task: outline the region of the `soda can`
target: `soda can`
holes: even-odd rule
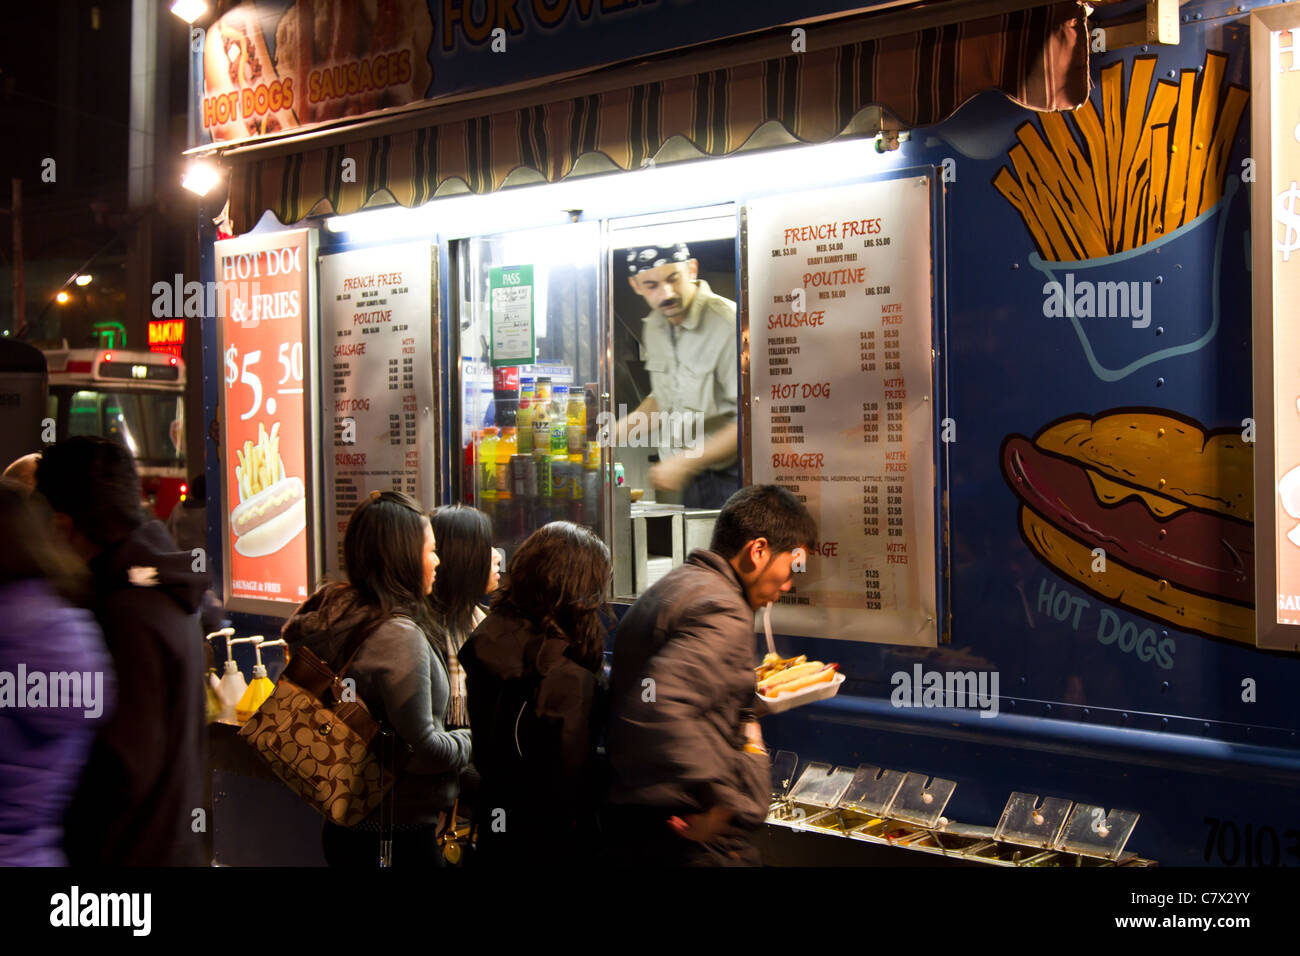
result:
[[[534,460],[536,464],[537,480],[537,493],[539,497],[546,499],[553,497],[553,476],[552,459],[548,456],[535,456]]]
[[[552,461],[552,498],[557,501],[573,500],[573,483],[574,473],[571,463],[566,456],[553,456]]]
[[[512,470],[512,492],[514,497],[528,499],[538,497],[538,470],[536,460],[530,455],[514,455],[510,462]]]

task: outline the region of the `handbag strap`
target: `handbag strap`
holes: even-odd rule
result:
[[[341,680],[351,665],[367,639],[381,627],[392,620],[403,619],[415,623],[407,614],[392,614],[373,623],[369,627],[362,629],[357,629],[344,645],[344,651],[347,655],[346,660],[342,667],[335,670],[336,678]]]

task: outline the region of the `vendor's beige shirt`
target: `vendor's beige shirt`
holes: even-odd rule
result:
[[[657,309],[643,319],[643,342],[646,354],[645,366],[651,378],[652,393],[662,414],[703,414],[704,434],[700,435],[694,419],[683,429],[681,418],[669,420],[673,427],[657,433],[670,439],[660,445],[660,458],[664,460],[702,442],[722,427],[735,423],[738,409],[738,367],[736,303],[712,292],[706,281],[700,280],[696,293],[683,321],[677,327]],[[734,457],[712,467],[725,468],[734,461]]]

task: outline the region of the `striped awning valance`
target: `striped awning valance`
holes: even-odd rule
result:
[[[229,211],[236,234],[249,230],[268,208],[284,223],[293,223],[312,213],[357,211],[382,190],[405,207],[422,204],[450,180],[459,180],[473,192],[492,192],[522,166],[554,182],[566,177],[582,156],[598,152],[622,169],[638,168],[673,137],[682,137],[705,155],[724,155],[741,147],[760,126],[775,120],[797,140],[814,144],[836,137],[866,106],[879,105],[907,128],[937,123],[978,92],[996,88],[1032,110],[1056,110],[1077,108],[1088,96],[1087,33],[1082,6],[1070,2],[748,63],[430,125],[263,158],[255,151],[233,163]]]

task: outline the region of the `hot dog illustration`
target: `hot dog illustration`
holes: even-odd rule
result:
[[[277,421],[269,434],[259,422],[259,439],[256,445],[247,440],[242,450],[235,450],[240,461],[235,470],[241,501],[232,511],[230,517],[231,529],[236,538],[234,546],[237,552],[247,557],[260,557],[280,550],[304,530],[306,522],[305,491],[301,477],[285,475],[282,461],[278,455],[279,425]]]
[[[1021,435],[1008,435],[1001,447],[1002,475],[1020,502],[1020,529],[1025,542],[1045,563],[1097,596],[1184,631],[1254,644],[1253,454],[1236,429],[1209,433],[1196,423],[1164,412],[1117,410],[1097,417],[1073,416],[1048,425],[1031,440]],[[1104,551],[1104,566],[1094,549]]]
[[[298,94],[291,83],[287,85],[280,80],[268,49],[257,7],[231,9],[207,32],[204,47],[204,126],[210,131],[214,141],[240,139],[292,128],[298,124],[293,111]]]

